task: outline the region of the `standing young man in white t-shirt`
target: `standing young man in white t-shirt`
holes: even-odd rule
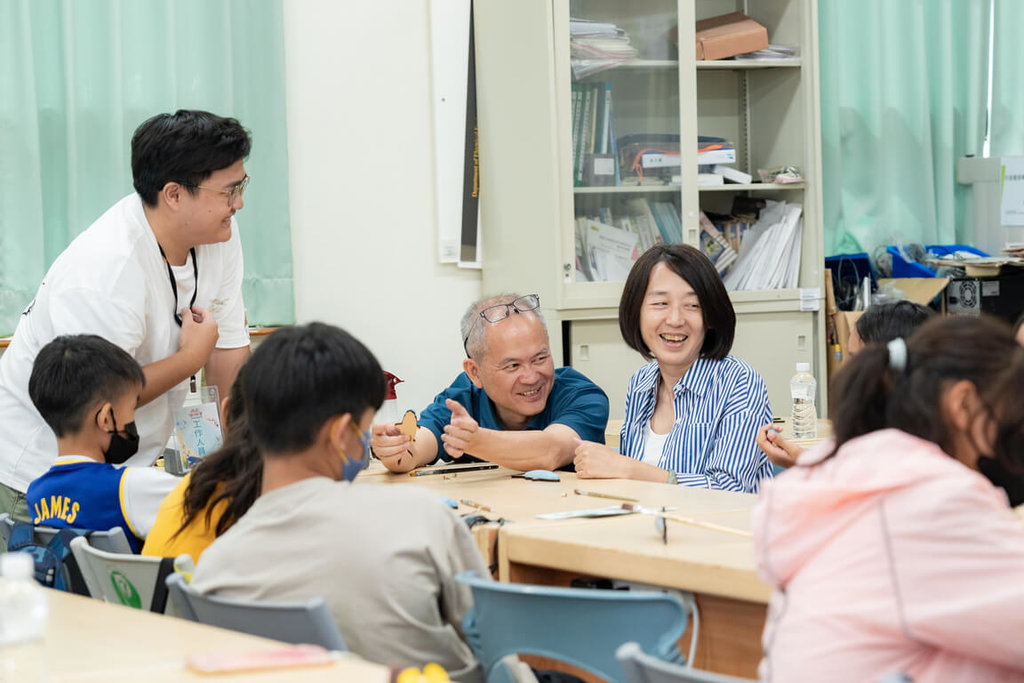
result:
[[[56,439],[30,401],[27,386],[35,356],[44,345],[59,335],[89,333],[99,335],[123,348],[141,364],[146,380],[136,415],[140,440],[139,452],[127,464],[150,465],[162,451],[173,427],[172,411],[182,405],[189,378],[204,367],[207,381],[226,393],[250,350],[241,291],[243,269],[242,254],[234,213],[243,207],[242,194],[249,180],[242,163],[250,152],[251,138],[237,120],[199,111],[184,110],[155,116],[140,125],[132,137],[132,169],[135,192],[116,203],[66,248],[50,267],[36,295],[22,315],[8,350],[0,358],[0,510],[27,520],[24,493],[29,483],[48,469],[57,455]]]

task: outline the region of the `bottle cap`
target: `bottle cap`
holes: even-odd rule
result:
[[[810,370],[810,364],[806,362],[797,362],[796,365],[796,369],[798,373],[808,373]]]
[[[8,552],[0,555],[0,575],[9,580],[28,580],[33,578],[34,564],[32,556],[25,552]]]

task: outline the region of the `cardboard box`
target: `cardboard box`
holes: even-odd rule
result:
[[[830,380],[835,374],[849,359],[848,346],[849,334],[864,311],[841,311],[836,307],[831,276],[826,275],[826,309],[829,319],[827,334],[827,354],[828,376]],[[943,278],[900,278],[896,279],[879,279],[879,290],[890,290],[913,302],[926,306],[937,296],[944,293],[950,280]],[[946,296],[942,300],[942,310],[946,311]]]
[[[892,278],[879,280],[879,289],[882,290],[891,287],[901,294],[908,300],[926,306],[937,296],[944,293],[950,281],[948,278]],[[941,312],[946,313],[946,297],[943,296],[941,308]]]
[[[766,28],[740,12],[731,13],[697,21],[696,26],[696,60],[713,60],[722,59],[745,53],[768,48],[769,44]]]

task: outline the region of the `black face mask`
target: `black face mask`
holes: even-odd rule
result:
[[[1024,474],[1017,472],[1010,471],[999,461],[994,458],[982,456],[978,458],[978,470],[995,485],[1004,489],[1009,499],[1011,507],[1015,507],[1024,503]]]
[[[119,465],[123,463],[138,452],[139,444],[139,435],[134,421],[124,424],[124,437],[117,428],[116,420],[112,412],[111,416],[114,423],[114,430],[110,432],[111,436],[108,448],[104,453],[105,459],[108,464]]]

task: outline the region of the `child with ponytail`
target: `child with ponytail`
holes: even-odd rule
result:
[[[835,437],[802,455],[797,465],[763,487],[753,518],[759,575],[774,588],[764,635],[761,681],[875,680],[898,671],[917,681],[1024,680],[1024,527],[1011,514],[1006,495],[978,471],[991,463],[1019,477],[1024,468],[1024,349],[1015,342],[1009,326],[990,318],[951,317],[929,320],[912,337],[866,347],[836,377],[829,402]]]

